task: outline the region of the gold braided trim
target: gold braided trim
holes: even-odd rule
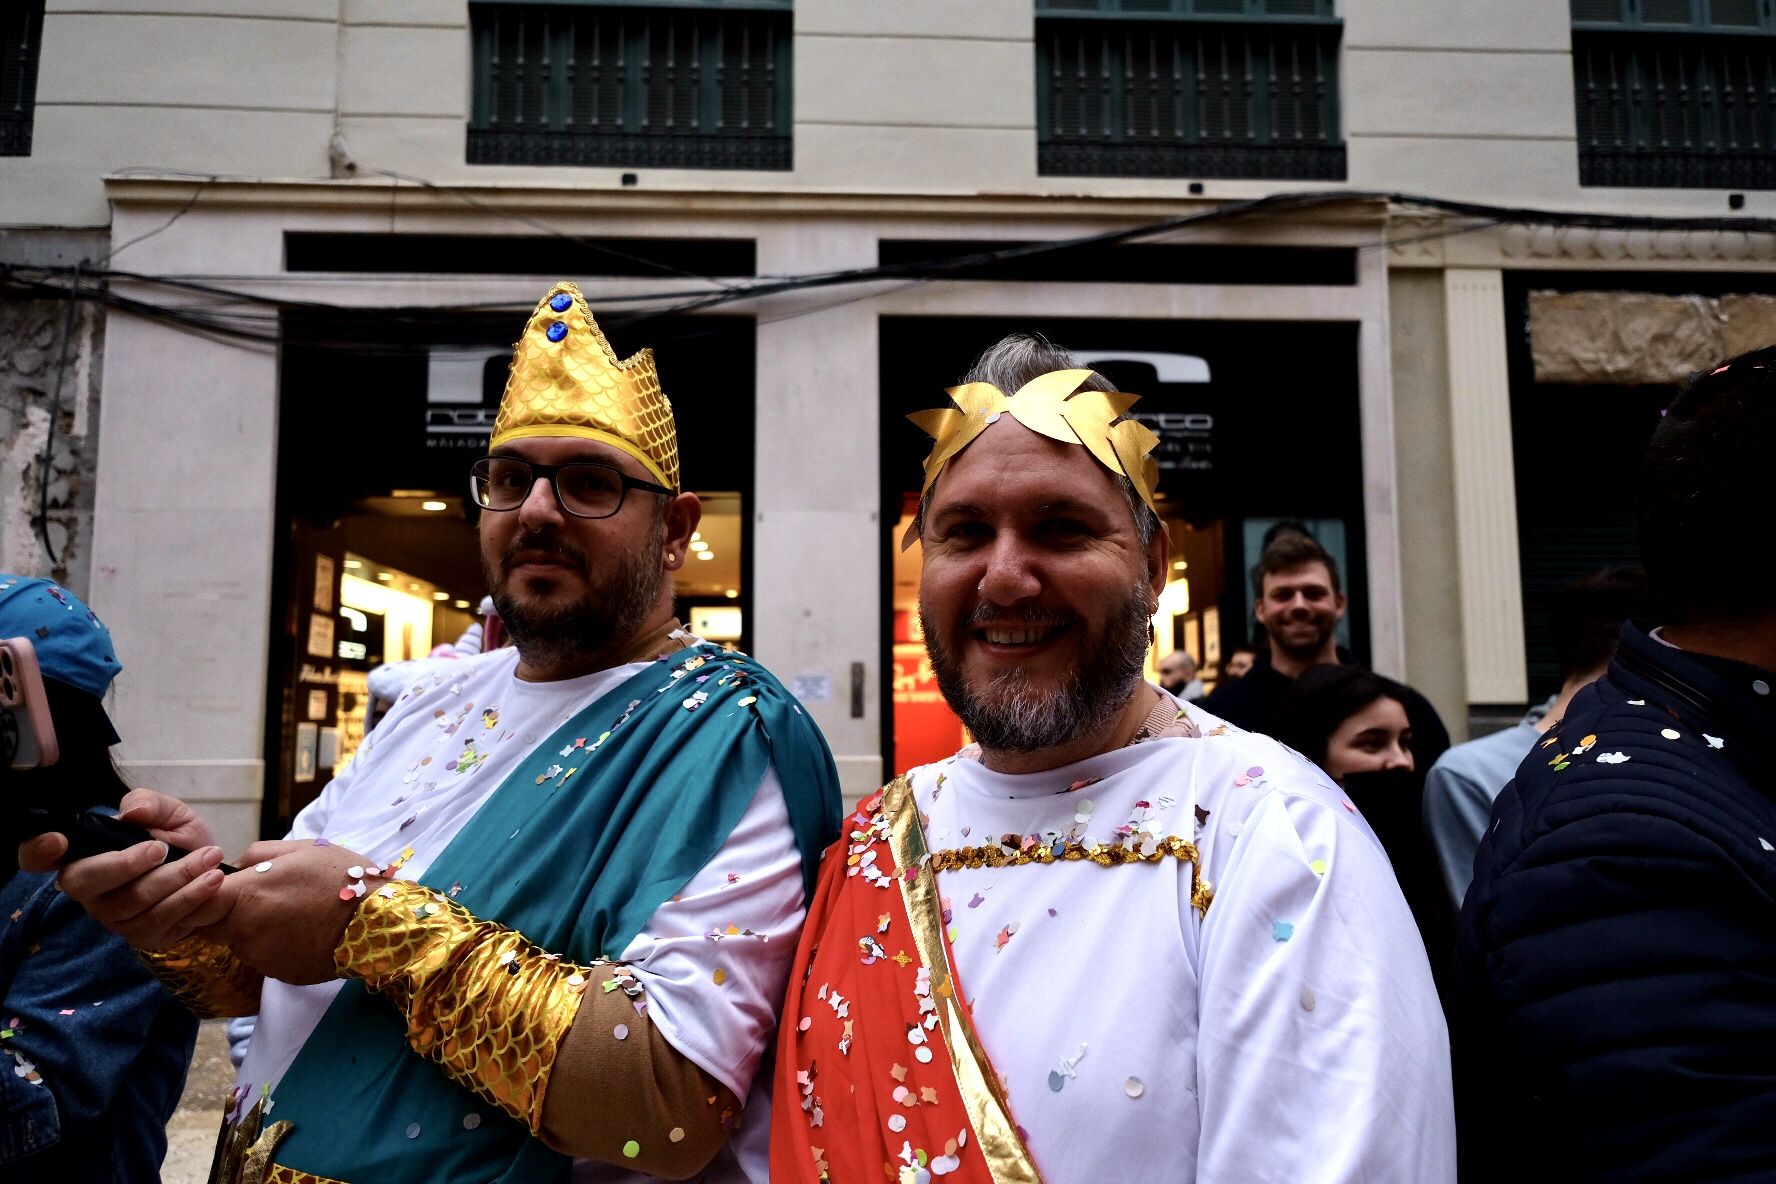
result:
[[[934,873],[968,868],[990,868],[1083,861],[1107,867],[1140,863],[1157,863],[1171,857],[1191,865],[1192,884],[1191,905],[1204,914],[1213,898],[1213,885],[1199,878],[1200,856],[1195,844],[1176,836],[1170,836],[1158,841],[1151,850],[1143,851],[1138,847],[1067,840],[1062,847],[1061,854],[1056,855],[1051,844],[1007,851],[1003,844],[949,849],[930,853],[926,860]]]
[[[958,848],[932,852],[929,857],[932,868],[939,872],[968,868],[1018,866],[1029,864],[1048,864],[1070,861],[1088,861],[1103,867],[1145,862],[1154,863],[1170,857],[1195,865],[1200,854],[1194,844],[1175,836],[1160,840],[1151,852],[1144,852],[1134,847],[1109,844],[1085,843],[1075,840],[1066,841],[1059,856],[1055,855],[1051,844],[1008,852],[1000,845]]]
[[[138,955],[174,997],[201,1019],[255,1015],[259,1012],[262,977],[241,963],[228,948],[204,936],[193,934],[164,949],[138,951]]]
[[[272,1164],[264,1177],[265,1184],[345,1184],[345,1182],[286,1167],[282,1165]]]
[[[439,1064],[448,1076],[527,1125],[533,1136],[541,1130],[544,1099],[557,1052],[598,970],[565,962],[534,947],[518,932],[478,919],[445,896],[413,882],[393,881],[361,898],[334,955],[341,976],[362,979],[370,989],[388,997],[406,1016],[409,1046]],[[599,989],[638,995],[641,989],[626,968],[605,966]]]

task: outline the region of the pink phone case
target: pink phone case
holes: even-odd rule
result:
[[[59,753],[49,707],[33,645],[27,638],[0,639],[0,728],[16,734],[16,747],[10,764],[12,769],[27,769],[54,764],[58,759]]]

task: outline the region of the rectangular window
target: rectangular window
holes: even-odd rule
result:
[[[1037,0],[1037,56],[1039,172],[1044,175],[1340,180],[1347,174],[1338,110],[1338,57],[1342,28],[1328,0]]]
[[[0,6],[0,156],[29,156],[31,152],[36,83],[44,8],[44,0],[24,0]]]
[[[1776,189],[1776,6],[1769,0],[1571,0],[1576,130],[1582,186]]]
[[[612,5],[481,2],[470,4],[473,57],[472,103],[467,145],[468,163],[787,170],[792,166],[791,0],[704,0],[695,2]]]

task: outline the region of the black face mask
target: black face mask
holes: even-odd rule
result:
[[[1416,863],[1427,850],[1422,821],[1422,780],[1413,769],[1386,769],[1347,774],[1342,783],[1342,789],[1376,833],[1401,879],[1406,879],[1408,865]]]

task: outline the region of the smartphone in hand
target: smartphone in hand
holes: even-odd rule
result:
[[[64,861],[72,861],[109,851],[122,850],[153,838],[145,829],[98,811],[19,804],[8,791],[8,771],[22,772],[56,764],[61,754],[34,646],[27,637],[0,639],[0,824],[15,842],[47,833],[62,833],[70,845]],[[169,844],[166,863],[182,858],[189,852]],[[225,873],[236,870],[223,863]]]
[[[0,639],[0,765],[17,771],[54,764],[60,757],[48,702],[34,648],[27,638]]]

